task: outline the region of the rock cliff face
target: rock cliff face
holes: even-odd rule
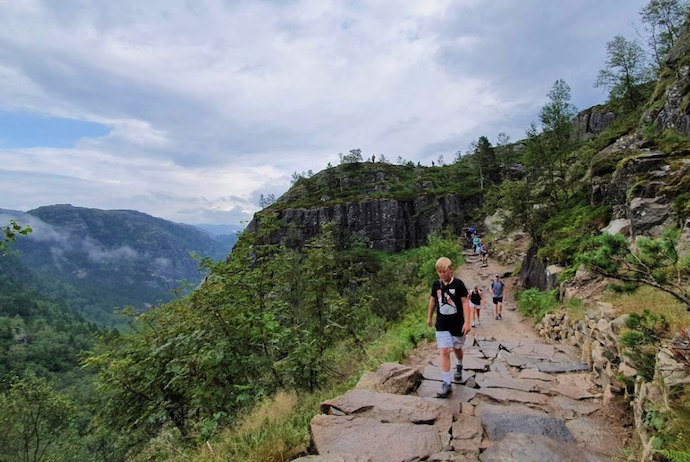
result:
[[[671,51],[666,62],[666,66],[661,74],[651,101],[642,118],[643,122],[652,125],[660,131],[671,129],[690,137],[690,23],[686,23],[684,30]]]
[[[370,241],[373,248],[383,251],[395,252],[423,245],[431,232],[449,229],[458,234],[467,221],[467,214],[481,203],[477,196],[464,201],[453,195],[438,197],[422,195],[412,200],[392,199],[368,199],[322,207],[306,208],[288,208],[277,211],[279,220],[288,226],[270,235],[271,242],[278,242],[286,238],[287,245],[298,246],[319,234],[326,223],[333,222],[341,229],[366,236]],[[259,231],[260,221],[255,217],[246,229],[251,232]]]
[[[482,203],[476,172],[458,163],[441,167],[426,167],[410,165],[395,165],[378,162],[355,162],[328,168],[308,178],[299,179],[276,203],[256,214],[246,231],[262,233],[261,217],[270,212],[275,213],[282,228],[270,231],[265,239],[271,243],[284,242],[288,247],[299,248],[308,240],[320,234],[325,223],[333,223],[341,230],[361,235],[368,239],[372,248],[383,251],[395,252],[424,245],[430,233],[448,230],[459,235],[467,223],[469,214]]]
[[[610,205],[612,209],[612,221],[604,230],[621,233],[632,240],[638,236],[658,236],[670,227],[679,226],[683,231],[685,242],[690,240],[690,142],[687,138],[690,134],[690,27],[688,23],[671,51],[638,123],[592,158],[589,171],[591,205]],[[604,106],[596,106],[579,114],[576,120],[580,136],[587,137],[602,131],[615,119],[614,114],[607,112]],[[543,274],[548,264],[537,261],[535,249],[528,254],[521,271],[521,280],[526,287],[548,288]]]
[[[604,106],[598,105],[581,112],[576,116],[575,123],[578,135],[583,138],[588,138],[603,131],[612,123],[615,118],[615,114]]]

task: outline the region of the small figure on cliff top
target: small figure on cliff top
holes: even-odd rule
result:
[[[427,323],[430,328],[433,324],[433,317],[436,312],[436,320],[435,324],[437,345],[439,350],[440,366],[442,377],[442,385],[436,397],[445,398],[452,392],[451,375],[451,360],[450,353],[453,349],[456,359],[456,369],[452,379],[458,381],[462,380],[463,347],[465,342],[466,335],[470,330],[470,317],[467,288],[462,280],[454,278],[451,260],[446,257],[441,257],[436,261],[435,268],[439,278],[432,285],[431,294],[428,305]]]

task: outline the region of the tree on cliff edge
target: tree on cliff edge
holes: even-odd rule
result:
[[[667,230],[662,237],[654,239],[640,236],[631,247],[625,237],[619,234],[613,235],[607,233],[594,237],[590,242],[588,251],[580,255],[579,261],[597,273],[609,277],[623,281],[649,285],[671,295],[685,305],[690,312],[690,293],[688,289],[690,282],[690,256],[681,258],[677,249],[679,230]]]
[[[614,100],[621,100],[628,109],[633,109],[644,100],[644,95],[641,89],[641,85],[649,81],[652,77],[652,72],[646,62],[644,51],[637,42],[628,40],[624,37],[619,35],[607,43],[607,54],[606,67],[600,70],[594,87],[604,87],[610,90],[609,99]]]

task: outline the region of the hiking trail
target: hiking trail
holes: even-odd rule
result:
[[[466,251],[466,261],[455,273],[471,291],[475,284],[484,291],[485,305],[481,312],[481,324],[473,328],[466,341],[462,381],[453,383],[453,393],[446,399],[435,398],[441,382],[436,345],[425,343],[416,349],[405,365],[385,364],[375,373],[365,374],[356,388],[321,405],[323,414],[313,417],[311,425],[313,445],[319,455],[296,459],[313,462],[480,461],[484,462],[561,461],[588,462],[624,459],[621,451],[629,442],[631,433],[626,410],[615,404],[604,404],[602,392],[592,380],[591,367],[580,360],[580,351],[574,346],[548,343],[538,336],[531,321],[523,318],[516,309],[514,298],[515,284],[512,277],[504,277],[506,293],[502,320],[494,319],[488,288],[494,274],[508,275],[512,269],[489,259],[488,265],[482,266],[477,257]],[[424,309],[419,317],[426,318]]]

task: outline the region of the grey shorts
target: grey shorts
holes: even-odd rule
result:
[[[436,331],[436,336],[437,344],[438,348],[446,348],[461,349],[464,345],[466,336],[452,336],[449,331]]]

